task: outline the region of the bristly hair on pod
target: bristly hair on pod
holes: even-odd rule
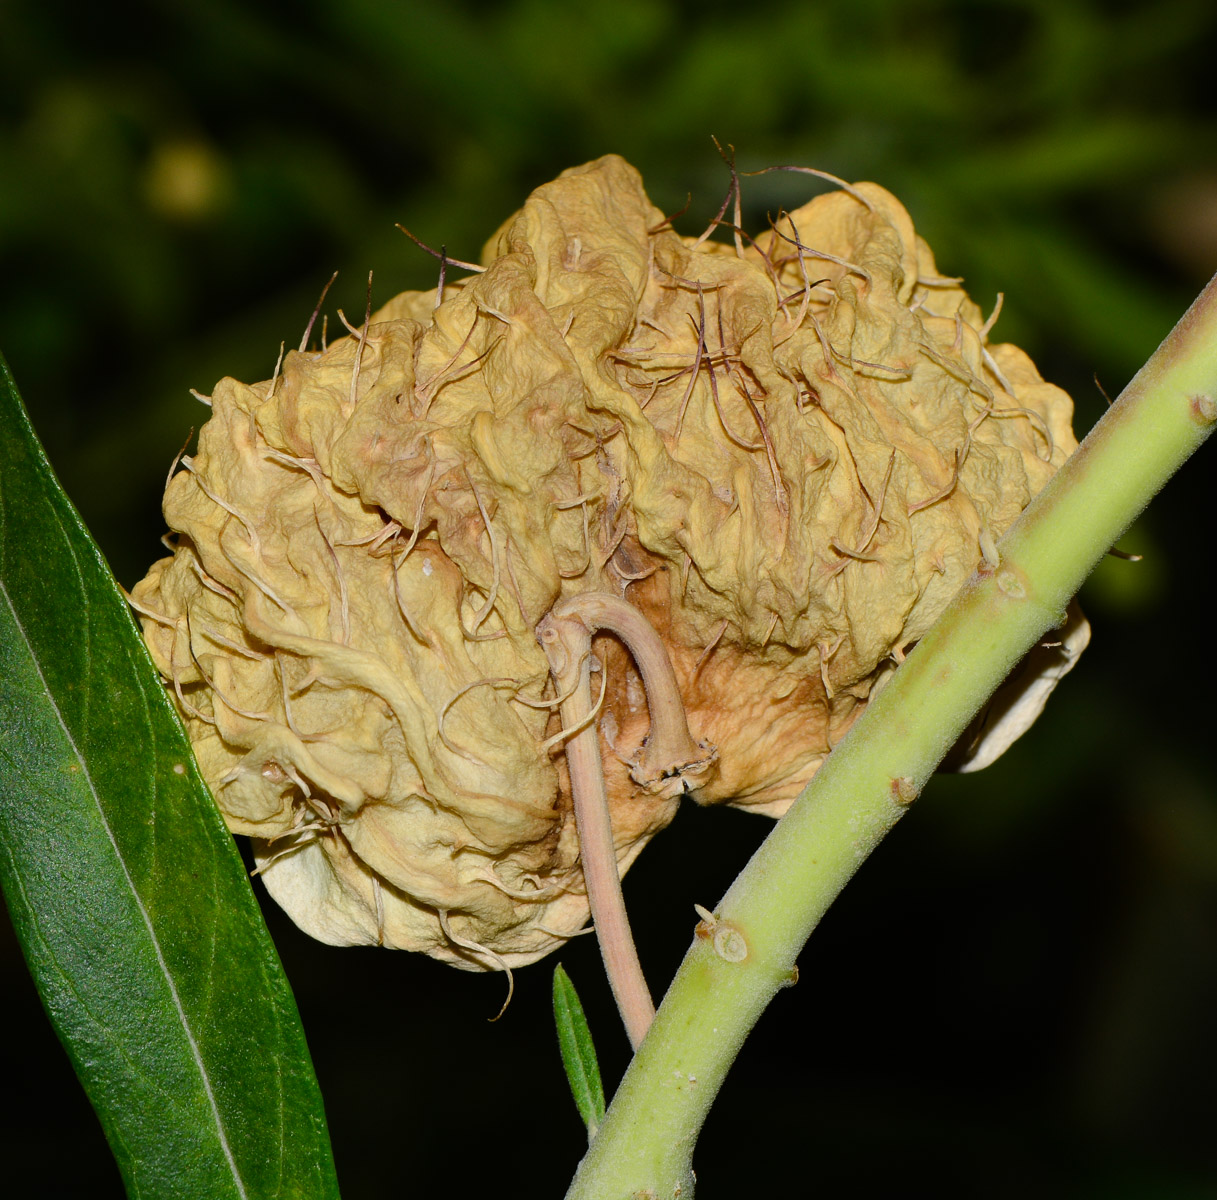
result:
[[[581,166],[538,188],[471,262],[438,250],[439,286],[372,305],[346,336],[310,347],[329,282],[297,348],[282,353],[269,383],[218,382],[195,452],[171,471],[163,503],[172,549],[132,592],[148,645],[189,730],[199,763],[232,830],[251,836],[266,889],[308,933],[333,944],[375,944],[423,952],[468,970],[510,969],[536,960],[586,929],[591,875],[619,877],[684,797],[779,816],[1008,527],[1074,448],[1071,402],[1016,347],[991,341],[1002,298],[987,319],[955,278],[942,275],[904,208],[884,188],[797,166],[778,167],[834,186],[754,235],[742,228],[741,174],[731,148],[720,148],[731,179],[721,210],[701,236],[683,238],[647,197],[637,171],[614,155]],[[956,766],[982,766],[1024,729],[1086,641],[1079,617],[1012,682],[1000,707],[957,748]],[[574,745],[597,750],[610,831],[593,844],[576,826]],[[546,621],[582,622],[586,651],[538,640]]]

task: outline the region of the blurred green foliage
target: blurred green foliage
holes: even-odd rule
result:
[[[962,275],[984,308],[1006,293],[998,334],[1021,345],[1077,399],[1080,431],[1103,409],[1092,375],[1114,396],[1217,267],[1217,8],[1208,0],[854,0],[850,3],[618,0],[614,3],[157,0],[88,6],[57,0],[0,0],[0,341],[66,488],[128,587],[159,552],[159,489],[186,430],[206,417],[186,388],[269,377],[281,342],[295,344],[328,274],[341,270],[328,306],[359,312],[370,267],[377,299],[434,282],[434,263],[394,230],[400,220],[426,241],[468,258],[534,186],[563,168],[613,150],[635,162],[665,212],[693,203],[677,227],[698,233],[717,209],[728,180],[709,135],[736,146],[742,169],[793,162],[882,183],[903,199],[945,273]],[[765,1139],[814,1127],[819,1182],[859,1194],[925,1179],[941,1195],[1212,1195],[1217,1185],[1211,1126],[1217,1043],[1204,1016],[1217,999],[1217,790],[1205,746],[1212,717],[1196,630],[1211,607],[1197,565],[1204,550],[1192,512],[1212,507],[1195,463],[1124,541],[1148,560],[1105,563],[1084,596],[1096,626],[1096,644],[1031,737],[982,777],[940,780],[850,891],[807,953],[814,977],[837,970],[839,982],[794,989],[758,1036],[714,1118]],[[479,1018],[497,1007],[497,980],[473,980],[413,959],[316,948],[271,914],[317,1056],[347,1196],[384,1194],[403,1133],[376,1098],[400,1071],[424,1091],[453,1076],[460,1094],[411,1113],[417,1180],[442,1181],[448,1121],[476,1120],[492,1156],[521,1155],[542,1193],[555,1193],[579,1155],[577,1121],[559,1151],[527,1149],[540,1134],[517,1105],[505,1114],[494,1090],[526,1088],[540,1127],[569,1104],[545,1026],[547,997],[516,999],[518,1046]],[[663,914],[643,958],[658,984],[684,948],[692,900],[711,902],[764,825],[735,815],[690,813],[642,857],[626,893]],[[339,975],[354,990],[397,988],[404,1030],[440,1011],[473,1013],[441,1046],[382,1048],[381,1069],[359,1074],[333,1025]],[[839,1063],[814,1040],[816,1005],[846,1008],[893,1030],[868,1063]],[[807,178],[775,174],[745,180],[746,225],[808,196]],[[710,1130],[705,1149],[705,1195],[728,1195],[730,1140]],[[15,1145],[57,1151],[63,1139],[30,1120],[10,1126]],[[594,1031],[616,1028],[606,1000],[584,993]],[[891,1163],[867,1140],[882,1126]],[[977,1179],[998,1158],[1006,1174]]]
[[[147,505],[184,428],[200,420],[184,388],[207,390],[220,374],[266,378],[281,340],[294,341],[326,276],[341,269],[334,303],[358,310],[367,268],[376,269],[378,297],[432,282],[433,264],[393,229],[402,220],[426,240],[469,258],[530,189],[566,166],[615,150],[637,164],[667,212],[694,198],[683,226],[694,231],[714,212],[726,178],[708,135],[736,145],[744,169],[791,161],[884,183],[904,200],[947,272],[963,274],[986,307],[1002,289],[1008,301],[1000,329],[1077,386],[1095,368],[1116,391],[1217,261],[1217,182],[1211,178],[1217,138],[1205,50],[1217,26],[1212,6],[1189,0],[1116,6],[1029,0],[737,5],[636,0],[578,5],[546,0],[494,4],[153,2],[116,7],[6,0],[0,49],[0,324],[13,367],[62,472],[82,483],[80,502],[129,583],[147,555],[128,550],[120,534]],[[1173,196],[1192,186],[1209,241],[1179,248],[1156,228]],[[748,224],[807,196],[807,179],[771,175],[747,182]],[[1098,401],[1083,384],[1088,416]]]

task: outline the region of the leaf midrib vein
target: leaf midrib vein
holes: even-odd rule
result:
[[[148,912],[130,874],[101,802],[89,768],[64,720],[58,704],[48,686],[40,664],[4,580],[0,577],[0,591],[20,634],[31,663],[71,750],[80,765],[102,825],[146,929],[196,1065],[216,1126],[218,1138],[241,1200],[249,1200],[231,1149],[208,1073],[192,1029]]]

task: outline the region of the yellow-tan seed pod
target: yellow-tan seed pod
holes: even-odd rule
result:
[[[321,350],[290,351],[269,383],[219,382],[197,449],[169,482],[163,509],[178,546],[134,590],[148,643],[185,719],[202,769],[232,830],[252,836],[267,889],[307,933],[334,944],[377,943],[424,952],[473,970],[525,964],[560,946],[588,917],[551,663],[537,633],[549,615],[597,610],[589,674],[619,870],[671,819],[682,795],[781,814],[900,660],[1074,447],[1070,401],[1016,347],[988,342],[990,324],[954,279],[942,278],[901,204],[869,182],[819,196],[755,239],[726,243],[679,237],[650,203],[634,168],[610,155],[542,185],[486,245],[481,269],[436,291],[398,295],[357,331]],[[620,602],[659,635],[687,721],[678,763],[655,762],[645,672],[610,610]],[[1063,667],[1061,657],[1033,671],[1032,711]],[[1027,721],[1006,721],[1001,746]]]

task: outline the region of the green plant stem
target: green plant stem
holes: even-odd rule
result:
[[[1050,629],[1063,622],[1066,605],[1094,566],[1171,475],[1211,432],[1217,419],[1217,276],[1071,457],[999,544],[1000,565],[980,567],[838,747],[732,885],[708,922],[704,920],[571,1185],[567,1200],[618,1200],[639,1195],[658,1198],[692,1196],[691,1153],[706,1114],[744,1039],[778,989],[795,978],[795,958],[825,911],[865,858],[900,817],[967,724],[1022,656]]]

